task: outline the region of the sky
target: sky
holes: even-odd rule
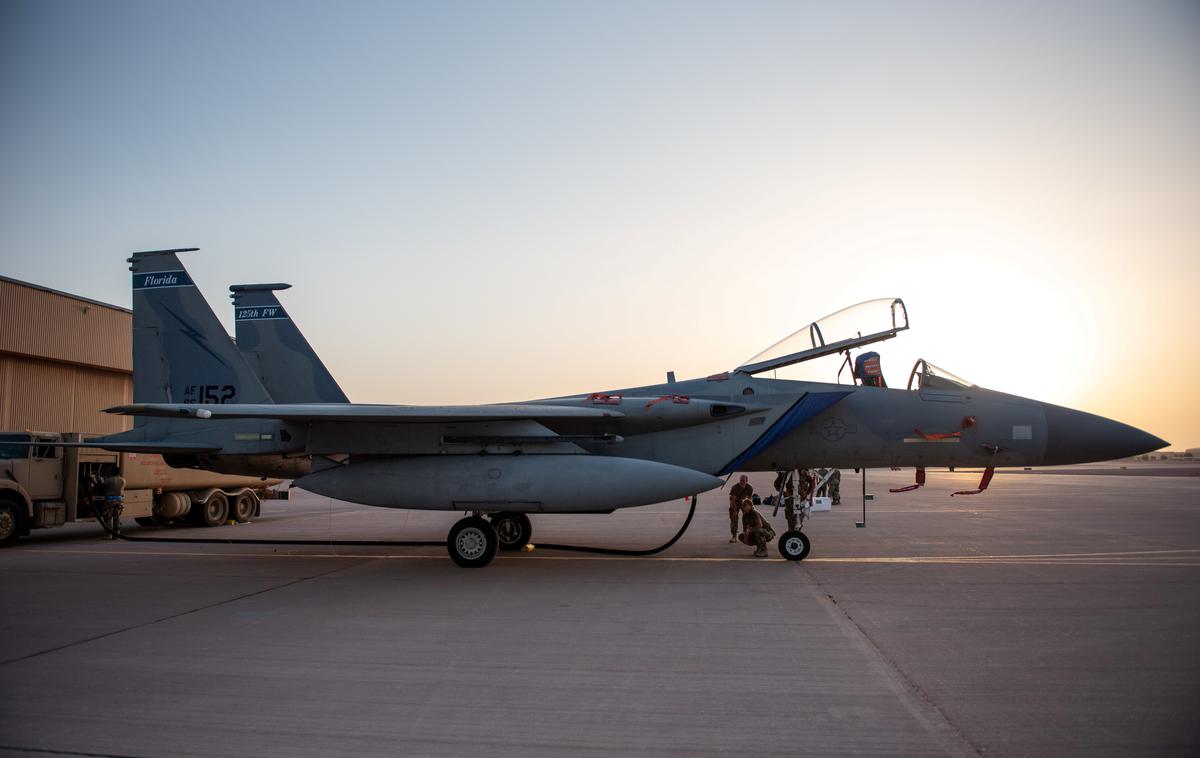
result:
[[[913,328],[880,347],[889,384],[902,386],[917,356],[988,387],[1109,416],[1166,438],[1175,449],[1200,446],[1200,9],[1195,2],[591,2],[6,2],[0,4],[0,274],[128,307],[131,251],[195,246],[185,264],[231,332],[228,284],[289,281],[283,302],[353,401],[408,403],[497,402],[618,388],[730,370],[797,328],[850,304],[879,297],[903,297]],[[833,382],[837,360],[804,369]]]

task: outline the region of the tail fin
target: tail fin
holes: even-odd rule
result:
[[[271,395],[278,403],[349,403],[347,397],[278,300],[274,291],[291,288],[287,283],[234,285],[230,287],[235,310],[236,340],[237,346]]]
[[[133,274],[133,334],[134,402],[205,403],[271,403],[272,399],[234,344],[178,259],[176,253],[197,250],[193,248],[134,253],[129,260]]]

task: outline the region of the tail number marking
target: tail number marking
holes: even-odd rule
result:
[[[236,387],[232,385],[187,385],[184,389],[183,404],[225,404],[231,402],[236,395],[237,391]]]

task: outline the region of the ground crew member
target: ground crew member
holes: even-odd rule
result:
[[[748,477],[744,474],[739,477],[739,481],[731,487],[729,497],[730,543],[736,542],[738,533],[738,523],[740,512],[740,503],[745,499],[751,498],[753,494],[753,488],[748,482]]]
[[[789,531],[794,531],[798,529],[798,524],[796,514],[797,503],[803,508],[803,503],[813,496],[817,479],[816,475],[807,469],[799,469],[798,474],[798,487],[799,493],[798,502],[796,498],[788,497],[785,502],[785,514]]]
[[[120,516],[123,509],[123,495],[126,483],[125,479],[118,474],[114,474],[103,478],[96,477],[93,500],[97,518],[102,520],[110,529],[109,535],[111,540],[116,540],[120,530]]]
[[[841,480],[840,470],[833,469],[829,480],[827,484],[828,495],[832,498],[832,504],[836,505],[840,504],[840,478]]]
[[[767,543],[775,537],[774,532],[764,518],[754,507],[753,503],[750,499],[746,499],[741,502],[740,508],[742,517],[743,532],[738,536],[738,540],[747,545],[755,546],[754,558],[767,558]]]

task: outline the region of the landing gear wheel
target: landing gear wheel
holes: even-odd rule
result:
[[[207,503],[193,503],[189,516],[194,525],[204,527],[214,527],[224,524],[228,517],[229,509],[229,502],[224,493],[219,491],[212,494]]]
[[[802,531],[792,530],[784,533],[779,539],[777,545],[780,555],[786,559],[793,561],[803,560],[810,553],[811,545],[810,540]]]
[[[499,550],[514,551],[519,550],[529,543],[532,533],[532,526],[530,520],[526,514],[517,512],[502,512],[491,516],[491,523],[497,533]]]
[[[447,540],[447,549],[452,560],[461,567],[470,568],[480,568],[487,565],[494,558],[498,545],[498,539],[496,531],[488,521],[478,516],[471,516],[456,522],[450,530]]]
[[[240,523],[247,523],[253,521],[257,504],[255,496],[249,492],[242,492],[230,505],[230,510],[229,517]]]

